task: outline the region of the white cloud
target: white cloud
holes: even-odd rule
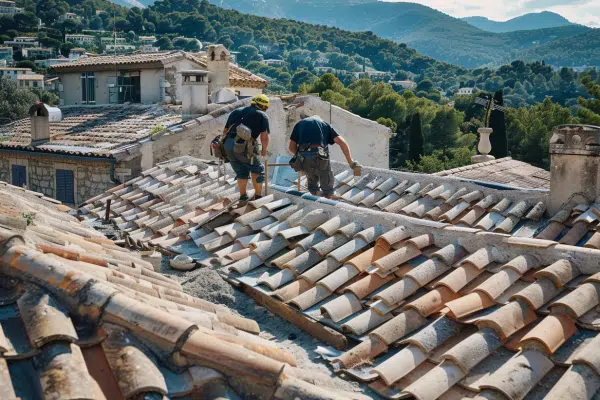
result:
[[[593,26],[600,26],[600,3],[596,0],[493,0],[489,1],[473,0],[411,0],[414,2],[422,4],[433,8],[455,17],[478,16],[483,16],[495,20],[504,20],[530,12],[551,11],[558,13],[573,22]],[[386,1],[398,1],[396,0],[383,0]]]

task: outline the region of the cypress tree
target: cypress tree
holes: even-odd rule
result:
[[[508,156],[508,141],[507,137],[505,113],[498,110],[492,110],[490,115],[489,126],[494,130],[490,137],[492,148],[491,153],[496,159],[503,158]],[[503,91],[499,89],[494,96],[494,103],[500,106],[504,106]]]
[[[410,130],[409,143],[409,160],[415,163],[419,162],[424,153],[424,137],[422,131],[420,114],[416,113],[412,118]]]

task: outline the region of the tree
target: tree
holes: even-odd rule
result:
[[[29,68],[33,70],[34,72],[36,69],[36,65],[33,61],[29,60],[24,60],[16,63],[16,67],[19,68]]]
[[[313,74],[307,70],[303,69],[298,71],[292,76],[291,83],[293,91],[299,91],[302,85],[310,85],[316,81],[317,77]]]
[[[586,88],[589,94],[589,98],[587,100],[580,96],[579,103],[581,107],[578,111],[578,115],[581,119],[583,123],[594,125],[600,125],[600,83],[596,83],[591,76],[588,75],[582,79],[582,83]]]
[[[398,125],[402,124],[406,117],[407,110],[405,101],[403,97],[396,93],[385,95],[377,99],[374,104],[369,116],[371,119],[376,120],[379,118],[390,118]]]
[[[420,114],[416,113],[412,118],[411,123],[409,141],[409,159],[411,162],[418,163],[424,154],[424,137],[422,132],[421,119]]]
[[[259,60],[259,53],[258,49],[254,46],[250,45],[243,45],[238,48],[239,53],[238,60],[240,64],[244,65],[252,61]]]
[[[159,47],[160,50],[173,50],[174,48],[172,41],[166,36],[163,36],[156,41],[154,45],[158,47]]]
[[[31,91],[18,87],[15,81],[9,78],[1,77],[0,80],[0,123],[7,123],[27,117],[29,109],[38,99]]]
[[[503,158],[508,156],[508,141],[506,127],[505,112],[493,109],[490,115],[489,124],[493,131],[490,139],[492,147],[491,154],[492,155],[497,158]],[[494,94],[494,103],[499,106],[504,106],[503,93],[501,89]]]

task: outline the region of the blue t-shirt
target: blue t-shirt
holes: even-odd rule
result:
[[[327,123],[315,117],[311,117],[302,120],[295,125],[290,139],[295,142],[298,146],[305,145],[320,145],[326,148],[330,145],[335,144],[334,139],[340,135]]]
[[[264,132],[270,133],[270,129],[268,116],[262,111],[253,106],[249,106],[234,110],[229,116],[226,125],[225,124],[226,129],[232,128],[227,136],[235,137],[237,126],[242,123],[252,130],[252,138],[256,139]]]

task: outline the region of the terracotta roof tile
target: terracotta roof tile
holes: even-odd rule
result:
[[[599,303],[594,273],[593,255],[583,256],[583,250],[527,237],[500,235],[491,232],[507,220],[515,226],[509,233],[515,233],[524,225],[550,221],[549,215],[540,216],[539,201],[508,197],[460,183],[413,182],[398,186],[390,204],[408,196],[448,198],[448,206],[468,205],[458,214],[461,218],[480,208],[486,212],[474,219],[473,225],[488,224],[486,230],[445,226],[436,221],[419,221],[401,216],[360,211],[346,204],[337,208],[297,199],[290,195],[275,193],[275,198],[291,200],[277,210],[258,204],[260,212],[244,209],[231,212],[243,220],[259,217],[270,222],[272,227],[248,225],[253,233],[236,241],[238,248],[228,244],[212,250],[219,260],[242,251],[238,263],[258,264],[249,273],[231,274],[226,278],[247,282],[266,295],[292,304],[296,310],[282,304],[287,310],[351,338],[361,339],[360,344],[333,358],[333,366],[361,379],[377,379],[373,386],[379,392],[396,398],[410,394],[431,398],[474,397],[477,390],[485,390],[484,396],[507,394],[519,399],[530,393],[542,397],[561,376],[571,379],[589,379],[592,388],[597,375],[574,375],[573,370],[584,371],[588,364],[576,363],[566,373],[545,362],[556,354],[568,360],[567,348],[577,348],[576,342],[587,326],[598,330],[600,315],[595,310]],[[210,224],[204,235],[228,236],[230,222]],[[301,221],[308,215],[324,215],[328,212],[337,216],[306,227]],[[374,174],[358,184],[376,192],[383,179]],[[506,386],[504,376],[512,376],[531,361],[532,373],[520,374],[514,385]],[[347,193],[356,181],[351,175],[337,175],[346,187],[338,186],[339,192]],[[96,199],[84,210],[102,215],[104,200]],[[276,233],[300,226],[305,227],[286,242]],[[153,215],[159,216],[175,206],[182,207],[186,200],[182,197],[163,209],[152,210]],[[514,363],[511,354],[522,346],[525,360]],[[383,273],[380,267],[391,256],[399,258]],[[196,172],[203,182],[213,181],[209,173]],[[584,214],[589,207],[578,207],[577,216],[567,216],[572,219]],[[270,236],[259,233],[260,229],[274,229]],[[164,163],[154,174],[169,167]],[[113,195],[114,201],[123,196]]]

